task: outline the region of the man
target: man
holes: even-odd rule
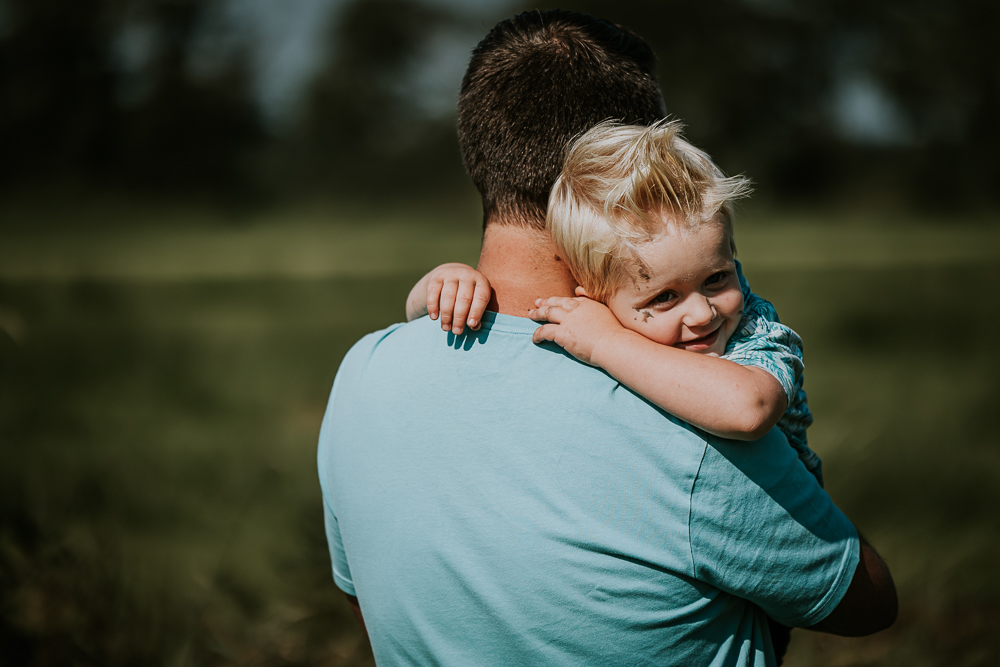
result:
[[[607,118],[647,124],[665,115],[649,48],[633,33],[583,14],[554,11],[526,13],[497,25],[474,51],[459,99],[459,133],[465,164],[483,198],[485,231],[479,267],[495,288],[481,331],[454,337],[426,318],[367,336],[350,351],[338,372],[321,435],[318,462],[335,580],[368,630],[376,660],[381,665],[514,665],[775,664],[766,615],[784,623],[847,635],[872,633],[893,623],[897,602],[888,569],[800,463],[777,430],[755,443],[733,443],[706,435],[668,416],[598,370],[578,362],[554,346],[531,343],[535,323],[523,317],[539,296],[572,296],[575,283],[543,229],[545,204],[569,138]]]

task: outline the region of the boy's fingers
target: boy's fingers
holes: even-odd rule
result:
[[[475,288],[468,320],[469,326],[475,330],[478,329],[484,312],[488,306],[491,295],[491,291],[487,283],[481,281],[477,281]]]
[[[441,290],[440,299],[440,306],[441,324],[442,330],[449,331],[451,328],[456,296],[458,289],[458,284],[457,280],[451,280],[444,283]]]
[[[455,301],[455,308],[453,314],[453,323],[452,332],[456,334],[461,334],[465,325],[472,305],[475,288],[474,284],[465,281],[459,283]]]
[[[427,289],[427,308],[430,319],[436,320],[439,314],[439,303],[443,282],[439,279],[433,279],[428,282]]]
[[[537,344],[546,341],[554,341],[555,339],[556,327],[552,325],[542,325],[535,330],[532,336],[532,341]]]
[[[557,324],[561,322],[562,309],[560,307],[551,305],[544,305],[538,308],[529,311],[529,317],[534,320],[539,321],[545,321]]]
[[[576,307],[579,304],[575,298],[567,297],[548,297],[548,298],[541,300],[541,306],[553,306],[562,308],[566,310],[570,310]]]

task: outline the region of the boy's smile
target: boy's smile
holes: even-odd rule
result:
[[[613,294],[607,304],[623,326],[659,343],[711,356],[721,356],[741,317],[743,309],[743,297],[736,274],[730,234],[722,224],[706,223],[690,229],[684,229],[669,221],[654,239],[638,247],[638,253],[647,268],[648,278],[639,276]]]

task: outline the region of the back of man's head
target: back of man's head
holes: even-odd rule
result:
[[[651,124],[666,115],[662,98],[654,73],[655,55],[644,41],[629,30],[582,13],[560,10],[526,12],[498,24],[476,47],[462,83],[458,109],[458,134],[465,165],[483,200],[484,224],[497,223],[544,229],[548,195],[559,174],[568,141],[602,121],[611,119],[630,124]]]

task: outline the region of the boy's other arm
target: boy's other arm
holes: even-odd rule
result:
[[[875,550],[860,534],[859,561],[848,590],[838,605],[824,620],[806,629],[844,636],[865,636],[888,628],[895,622],[898,612],[898,601],[895,586],[887,566]]]
[[[430,272],[419,280],[410,291],[405,304],[405,312],[407,322],[411,321],[429,313],[427,298],[427,286],[430,279]],[[436,319],[436,315],[431,318]]]
[[[537,329],[533,338],[536,343],[546,340],[554,341],[583,362],[602,367],[620,382],[671,414],[717,436],[735,440],[756,440],[771,430],[787,409],[787,394],[776,378],[764,370],[659,344],[623,327],[605,305],[583,297],[539,300],[537,309],[528,314],[533,318],[550,322]]]
[[[491,288],[489,281],[484,275],[467,265],[459,263],[449,263],[437,267],[421,278],[409,293],[406,303],[406,314],[407,322],[427,314],[435,321],[440,315],[442,330],[451,330],[456,335],[461,334],[466,324],[475,331],[479,328],[483,314],[490,300]]]

